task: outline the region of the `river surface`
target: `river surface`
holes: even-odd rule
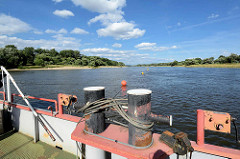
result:
[[[152,90],[152,112],[158,114],[169,115],[173,115],[173,125],[171,128],[168,126],[159,124],[155,124],[154,128],[154,132],[162,133],[165,130],[169,130],[175,133],[181,131],[188,133],[190,139],[196,141],[196,123],[197,109],[213,110],[223,112],[228,112],[234,117],[240,119],[240,69],[214,68],[196,68],[174,67],[150,67],[148,72],[146,67],[129,67],[125,68],[106,68],[96,69],[74,70],[58,70],[36,71],[31,71],[11,72],[11,73],[24,93],[32,96],[53,99],[57,99],[57,94],[60,93],[73,94],[77,95],[80,102],[83,102],[83,88],[89,86],[105,86],[106,97],[111,98],[121,89],[121,80],[127,80],[127,89],[144,88]],[[235,148],[239,149],[235,142],[235,132],[232,125],[232,133],[228,134],[205,131],[205,142],[216,145]],[[240,122],[238,121],[238,127],[240,127]],[[41,107],[46,108],[46,106],[38,106]],[[144,71],[144,75],[140,74]]]

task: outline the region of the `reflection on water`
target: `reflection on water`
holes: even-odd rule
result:
[[[127,89],[142,88],[146,88],[152,90],[152,112],[159,114],[168,115],[172,114],[174,120],[173,127],[169,128],[168,126],[157,124],[154,129],[155,132],[161,132],[167,129],[175,133],[179,131],[187,132],[191,140],[196,140],[196,110],[201,109],[221,111],[230,113],[233,117],[240,118],[240,98],[240,69],[210,68],[189,68],[154,67],[150,67],[148,72],[146,67],[131,67],[127,68],[109,68],[99,69],[77,70],[59,70],[37,71],[12,72],[12,74],[18,83],[23,92],[32,96],[54,99],[57,99],[57,94],[60,93],[73,94],[77,95],[81,102],[83,102],[83,88],[89,86],[106,86],[106,97],[112,97],[121,90],[121,80],[127,80]],[[207,143],[236,148],[234,131],[232,128],[232,134],[226,134],[210,132],[206,132],[206,141]]]

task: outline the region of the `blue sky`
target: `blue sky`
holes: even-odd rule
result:
[[[0,47],[10,44],[14,44],[20,49],[26,47],[30,47],[50,49],[54,48],[59,51],[65,49],[70,49],[79,50],[82,54],[99,56],[123,62],[126,64],[135,64],[169,62],[176,60],[181,61],[190,58],[207,58],[212,56],[216,58],[220,55],[228,56],[232,53],[239,53],[240,47],[240,1],[238,0],[170,0],[60,0],[0,0]]]

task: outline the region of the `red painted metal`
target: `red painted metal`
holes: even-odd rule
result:
[[[5,92],[1,91],[0,92],[0,93],[4,95],[3,96],[4,100],[3,98],[4,102],[6,100],[6,96]]]
[[[48,110],[52,110],[51,111],[53,117],[53,110],[51,106],[50,107],[49,105]]]
[[[212,145],[206,144],[201,145],[201,146],[197,144],[195,143],[197,142],[191,141],[191,144],[195,150],[196,151],[198,151],[206,153],[215,155],[224,157],[234,159],[239,159],[240,157],[240,150],[228,148]]]
[[[159,141],[160,134],[153,134],[153,144],[149,148],[143,149],[137,149],[117,142],[129,143],[128,142],[128,129],[123,127],[111,124],[110,124],[104,132],[97,134],[108,138],[114,139],[115,141],[108,140],[98,136],[87,134],[83,131],[84,129],[85,122],[80,122],[77,126],[71,135],[71,138],[76,141],[95,147],[106,151],[120,155],[127,158],[134,159],[158,159],[165,158],[173,153],[172,149],[163,143]]]
[[[209,130],[214,131],[225,133],[231,133],[231,115],[228,113],[221,112],[211,111],[204,110],[204,126],[205,130]]]
[[[45,101],[49,102],[53,102],[55,105],[55,111],[57,111],[57,101],[52,99],[40,98],[35,97],[31,96],[27,96],[28,99],[33,99]],[[12,94],[12,102],[14,100],[13,97],[14,96],[23,97],[19,94]]]
[[[66,120],[74,122],[78,122],[81,118],[81,117],[74,116],[66,114],[59,114],[55,115],[55,117]],[[31,111],[29,107],[21,105],[9,103],[7,102],[0,101],[0,104],[4,104],[3,103],[6,105],[20,109],[27,110],[27,111]],[[42,114],[50,116],[52,116],[52,113],[48,111],[36,109],[35,110],[38,114]]]
[[[59,93],[58,96],[58,111],[60,115],[63,114],[63,106],[60,102],[61,100],[61,95],[63,94]]]
[[[200,146],[204,145],[204,111],[200,109],[198,109],[197,112],[197,144]]]

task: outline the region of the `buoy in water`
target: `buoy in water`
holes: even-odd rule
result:
[[[122,80],[121,84],[123,85],[121,86],[126,86],[127,84],[128,83],[124,80]]]
[[[144,72],[141,72],[142,75],[144,75]]]

